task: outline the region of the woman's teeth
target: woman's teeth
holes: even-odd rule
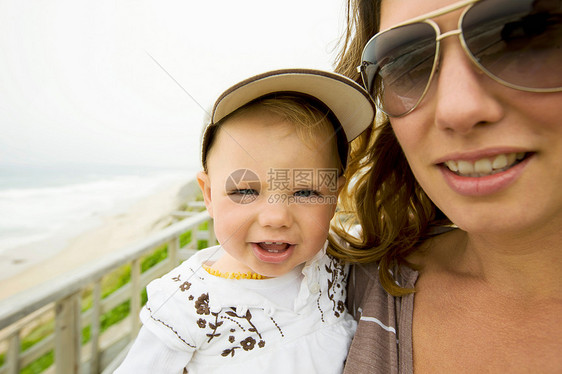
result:
[[[514,165],[517,161],[521,160],[525,157],[525,153],[521,152],[522,153],[515,153],[501,154],[491,159],[487,158],[481,159],[473,162],[462,160],[457,161],[453,160],[444,162],[448,169],[461,176],[476,177],[480,177],[490,175],[504,171]]]

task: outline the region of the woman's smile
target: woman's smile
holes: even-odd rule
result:
[[[514,158],[516,159],[508,165],[495,169],[492,162],[488,159],[482,159],[475,162],[461,161],[456,162],[457,170],[452,170],[447,163],[441,165],[441,170],[446,182],[453,191],[465,196],[483,196],[493,194],[509,186],[518,179],[530,159],[523,157],[518,160],[515,154],[510,154],[509,158],[503,154],[495,158],[500,160],[497,164],[507,162]]]
[[[482,158],[475,161],[465,160],[450,160],[445,162],[444,165],[451,171],[460,176],[469,177],[482,177],[499,173],[507,170],[525,158],[526,155],[523,151],[518,153],[514,153],[500,154],[494,157]]]

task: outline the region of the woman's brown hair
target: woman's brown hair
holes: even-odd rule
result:
[[[400,264],[407,263],[407,257],[416,250],[416,245],[426,238],[432,227],[450,225],[449,221],[432,202],[416,181],[388,120],[382,113],[378,113],[376,123],[351,143],[348,165],[346,172],[346,183],[340,195],[340,206],[332,227],[335,233],[349,244],[342,247],[332,240],[332,254],[343,260],[355,263],[379,262],[379,275],[382,286],[392,295],[401,295],[414,291],[409,289],[405,289],[396,284],[390,271]],[[337,59],[336,71],[361,83],[357,67],[361,62],[361,55],[364,45],[379,30],[380,0],[349,0],[347,6],[347,26],[342,49]],[[360,229],[356,230],[358,224]]]

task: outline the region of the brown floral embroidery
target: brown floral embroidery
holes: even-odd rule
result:
[[[285,337],[285,336],[282,330],[275,320],[270,316],[271,317],[269,317],[272,322],[278,330],[281,336],[281,337]],[[262,343],[265,345],[265,342]],[[260,348],[262,347],[264,346],[260,346]]]
[[[339,300],[337,306],[337,310],[341,313],[343,313],[345,310],[345,305],[343,301],[341,300]]]
[[[187,291],[191,287],[191,283],[190,283],[186,281],[184,283],[180,285],[180,290],[183,292]]]
[[[260,333],[251,321],[252,317],[250,310],[247,310],[245,315],[243,316],[238,316],[236,313],[236,308],[232,307],[231,310],[225,313],[231,317],[233,317],[241,319],[246,319],[248,323],[251,327],[247,329],[250,332],[255,332],[260,338],[261,339],[262,337]]]
[[[210,313],[209,302],[209,298],[208,294],[203,294],[196,300],[195,305],[195,306],[197,313],[197,314],[204,315],[209,315]]]
[[[206,334],[209,338],[207,342],[209,343],[214,337],[217,337],[221,335],[220,333],[217,333],[217,329],[223,324],[223,321],[218,321],[218,319],[219,313],[211,313],[215,318],[215,322],[213,323],[209,323],[209,327],[214,330],[210,333]]]
[[[336,259],[330,257],[330,263],[325,266],[325,269],[331,277],[327,279],[328,283],[327,296],[333,305],[332,309],[334,313],[335,317],[339,317],[346,310],[344,302],[341,300],[337,300],[338,296],[342,296],[344,291],[341,287],[341,282],[343,282],[345,276],[344,267],[343,263]]]
[[[229,345],[231,346],[222,351],[221,357],[233,357],[237,352],[248,352],[258,348],[260,349],[265,347],[266,343],[257,327],[254,323],[252,314],[250,310],[238,314],[237,309],[233,307],[214,312],[211,311],[210,297],[208,293],[201,294],[198,297],[189,292],[187,298],[192,304],[197,314],[202,317],[195,321],[196,325],[201,329],[205,329],[204,333],[207,338],[206,343],[210,343],[213,339],[222,336],[224,332]],[[185,281],[181,281],[179,274],[177,277],[172,278],[174,282],[183,282],[177,286],[183,293],[192,290],[192,283]],[[270,316],[270,320],[277,328],[282,337],[285,336],[274,319]],[[227,329],[222,330],[226,321]],[[243,334],[241,337],[236,334]],[[229,335],[226,331],[230,331]]]
[[[316,300],[316,304],[318,311],[319,309],[320,315],[321,318],[320,318],[323,323],[325,322],[324,318],[324,314],[322,309],[320,305],[320,300],[322,296],[322,290],[320,290],[318,296]]]
[[[256,342],[252,337],[247,337],[247,338],[240,342],[240,343],[242,347],[245,351],[248,351],[253,349]]]
[[[237,313],[236,308],[232,307],[229,310],[225,312],[226,316],[221,316],[221,318],[229,320],[237,324],[243,332],[255,333],[260,339],[257,343],[258,348],[262,348],[265,347],[265,342],[257,328],[252,321],[252,314],[248,309],[245,314],[239,315]],[[238,345],[234,345],[236,339],[234,335],[230,335],[228,340],[233,346],[225,350],[220,354],[224,357],[234,357],[236,350],[241,348],[245,351],[250,351],[254,349],[256,345],[256,339],[251,335],[240,341]],[[233,333],[237,330],[231,327],[230,332]],[[250,327],[244,327],[243,324],[248,324]],[[223,322],[217,322],[221,324]],[[276,322],[272,319],[274,323]]]
[[[221,353],[221,356],[226,357],[230,355],[232,357],[234,357],[235,349],[239,349],[241,347],[232,347],[234,348],[226,349]]]

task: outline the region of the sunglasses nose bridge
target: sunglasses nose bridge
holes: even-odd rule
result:
[[[437,36],[436,40],[439,42],[446,38],[452,36],[459,35],[463,32],[462,31],[459,27],[459,29],[451,30]]]
[[[447,38],[453,36],[458,36],[462,35],[462,30],[463,29],[459,28],[457,29],[451,30],[441,34],[437,35],[436,40],[437,44],[440,45],[441,41],[442,41]],[[461,43],[462,48],[468,53],[462,41],[462,38],[458,38]],[[439,50],[440,48],[438,46],[437,50],[437,54],[440,54]],[[434,63],[437,63],[437,59],[436,62]]]

